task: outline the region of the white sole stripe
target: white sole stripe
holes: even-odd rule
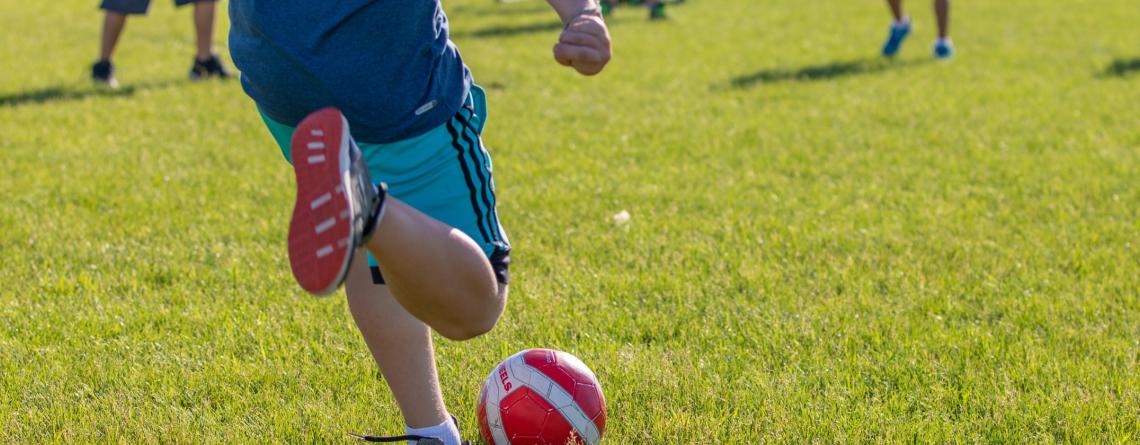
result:
[[[315,226],[315,230],[317,234],[321,234],[334,226],[336,222],[335,218],[330,218]]]
[[[326,145],[322,142],[311,142],[307,144],[307,148],[313,150],[324,149]]]
[[[331,200],[331,193],[326,193],[311,201],[311,209],[315,209],[328,202]]]
[[[325,161],[326,157],[323,155],[314,155],[308,157],[308,163],[310,164],[314,164]]]
[[[334,249],[331,245],[326,245],[316,251],[317,258],[322,258],[332,253]]]

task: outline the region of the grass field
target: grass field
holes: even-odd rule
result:
[[[1140,26],[1135,0],[962,2],[954,5],[952,31],[960,54],[947,64],[930,60],[934,18],[926,2],[911,5],[917,28],[897,62],[876,58],[889,16],[880,1],[692,0],[671,10],[672,21],[650,24],[641,10],[620,9],[611,21],[616,58],[601,78],[581,78],[554,63],[549,55],[560,25],[541,1],[446,0],[455,39],[491,101],[486,140],[494,155],[501,216],[514,244],[511,302],[496,330],[472,342],[437,342],[446,400],[471,440],[477,437],[474,404],[482,379],[497,361],[524,347],[551,347],[573,352],[596,370],[610,403],[607,443],[1140,443]],[[130,22],[117,59],[120,91],[96,91],[86,80],[101,20],[93,1],[61,0],[0,5],[0,283],[0,443],[247,443],[350,442],[346,432],[399,433],[402,419],[349,316],[344,298],[314,299],[302,293],[289,276],[284,241],[292,197],[292,175],[237,82],[186,83],[192,45],[189,14],[156,1],[149,18]],[[611,217],[624,208],[633,218],[619,227]]]

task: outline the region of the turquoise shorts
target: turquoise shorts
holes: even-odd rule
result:
[[[499,282],[506,285],[508,278],[510,244],[497,216],[491,159],[481,140],[481,133],[487,119],[485,95],[481,88],[473,85],[465,104],[448,122],[422,135],[392,143],[380,144],[358,143],[373,181],[387,183],[389,195],[430,216],[465,233],[479,245],[487,256]],[[289,161],[290,145],[294,128],[275,121],[261,112],[261,116],[285,157]],[[369,253],[368,258],[374,282],[383,285],[383,278],[374,257]]]

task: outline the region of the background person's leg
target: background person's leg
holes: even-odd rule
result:
[[[107,10],[105,16],[101,38],[100,57],[100,61],[110,61],[121,35],[124,29],[127,18],[126,14]]]
[[[99,84],[107,85],[113,88],[119,86],[114,74],[114,67],[111,60],[124,29],[129,14],[145,14],[149,6],[149,0],[103,0],[100,6],[105,12],[104,20],[100,42],[100,52],[99,59],[91,66],[91,74],[92,80]]]
[[[216,0],[175,0],[175,6],[181,6],[193,3],[193,17],[196,39],[196,51],[189,75],[190,80],[200,80],[211,77],[226,78],[230,77],[231,73],[225,69],[220,60],[213,51],[215,17],[216,13]]]
[[[936,13],[938,25],[938,37],[934,45],[933,54],[936,59],[948,59],[954,56],[954,51],[953,44],[948,36],[949,8],[949,0],[934,0],[934,8]]]
[[[894,57],[900,49],[903,42],[910,32],[910,22],[903,9],[902,4],[902,0],[888,0],[888,4],[892,13],[894,20],[889,29],[888,37],[881,50],[882,54],[887,57]]]
[[[887,0],[892,14],[896,22],[902,22],[905,16],[902,5],[902,0]]]
[[[198,61],[205,61],[211,58],[213,54],[213,33],[215,20],[216,2],[213,0],[203,0],[194,3],[194,11],[193,16],[196,35],[197,51],[196,57]]]
[[[652,0],[646,3],[649,10],[649,18],[656,20],[668,18],[667,17],[663,0]]]
[[[939,39],[948,37],[949,27],[949,0],[934,0],[934,7],[937,18],[938,32]]]
[[[112,57],[121,35],[124,29],[128,14],[145,15],[149,7],[149,0],[103,0],[99,8],[105,11],[105,15],[102,33],[100,52],[100,61],[109,61]]]

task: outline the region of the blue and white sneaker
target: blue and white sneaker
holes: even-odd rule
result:
[[[944,39],[938,39],[934,45],[933,54],[936,59],[948,59],[954,56],[954,51],[953,44],[948,37]]]
[[[888,57],[894,57],[898,52],[904,39],[908,36],[911,30],[911,24],[909,20],[900,23],[896,22],[891,25],[888,38],[882,49],[883,56]]]

